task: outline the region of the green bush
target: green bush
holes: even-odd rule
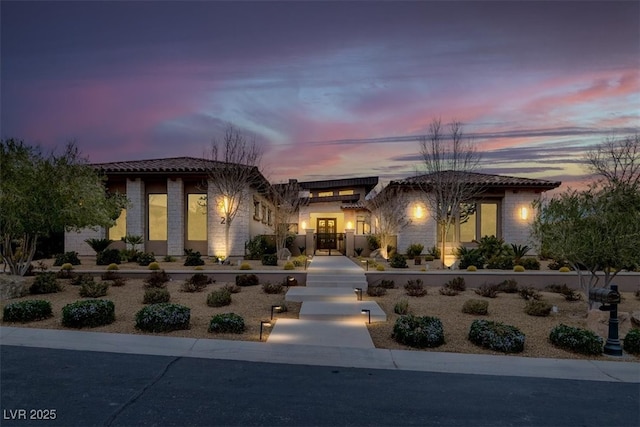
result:
[[[293,262],[286,262],[284,266],[284,270],[294,270],[295,268],[295,266]]]
[[[463,313],[477,315],[488,315],[488,305],[489,305],[488,301],[473,299],[469,299],[463,304],[462,311]]]
[[[183,292],[187,292],[191,293],[196,292],[200,292],[205,289],[208,284],[211,284],[215,281],[204,274],[200,273],[195,273],[181,285],[181,289]]]
[[[368,247],[370,251],[375,251],[375,250],[380,248],[381,243],[380,242],[380,237],[374,234],[368,234],[366,236]]]
[[[252,270],[251,264],[244,262],[240,265],[239,269],[242,270]]]
[[[269,266],[277,266],[278,260],[277,254],[266,254],[262,255],[261,260],[262,265]]]
[[[191,249],[185,249],[184,251],[186,256],[185,263],[184,261],[184,266],[200,266],[205,264],[205,262],[201,257],[201,253],[198,251],[194,251]]]
[[[177,330],[184,330],[189,329],[190,317],[190,310],[188,307],[176,304],[167,303],[151,304],[138,311],[135,317],[136,321],[135,327],[144,331],[151,332],[167,332]]]
[[[62,254],[57,254],[55,257],[54,266],[61,266],[64,264],[69,263],[73,265],[79,265],[82,263],[78,257],[78,253],[74,251],[69,251],[71,252],[66,252]]]
[[[398,342],[402,344],[417,348],[430,348],[437,347],[444,344],[444,331],[442,323],[439,318],[426,316],[403,315],[397,319],[394,325],[392,337]]]
[[[525,267],[521,265],[515,265],[513,269],[514,272],[523,272],[525,271]]]
[[[414,280],[409,280],[404,286],[407,295],[412,296],[421,297],[427,295],[427,289],[425,288],[421,279]]]
[[[466,285],[465,281],[463,277],[457,276],[459,277],[457,277],[446,282],[444,286],[448,288],[452,289],[456,291],[462,292],[466,290]]]
[[[537,258],[529,257],[524,257],[526,258],[521,258],[519,261],[519,265],[521,265],[527,270],[540,270],[541,265],[540,264],[539,260]]]
[[[408,300],[404,299],[403,299],[399,301],[394,305],[394,313],[401,315],[405,315],[409,314],[409,304]]]
[[[565,284],[559,285],[561,284],[552,284],[545,286],[545,290],[549,292],[558,293],[564,296],[566,301],[577,301],[581,299],[582,295],[571,289]]]
[[[483,269],[485,261],[483,256],[479,249],[475,248],[468,248],[464,246],[461,246],[456,249],[455,255],[459,260],[459,268],[463,270],[471,266],[474,266],[479,269]]]
[[[65,305],[62,310],[62,322],[63,326],[75,328],[92,327],[96,327],[110,324],[115,321],[115,306],[113,302],[109,300],[99,299],[93,299],[91,300],[84,300]]]
[[[627,352],[633,354],[640,354],[640,329],[636,328],[632,328],[626,335],[623,341],[623,349]]]
[[[543,301],[537,300],[531,300],[526,302],[525,309],[524,308],[525,313],[532,316],[545,317],[549,315],[553,307],[548,303]]]
[[[549,336],[550,341],[553,345],[566,350],[587,355],[601,355],[603,347],[603,339],[589,330],[560,324],[552,329]]]
[[[234,313],[224,313],[213,316],[209,325],[208,332],[215,333],[233,333],[240,334],[244,332],[246,328],[244,320],[242,317]]]
[[[113,263],[107,266],[107,271],[110,271],[119,270],[119,268],[117,264]]]
[[[163,270],[158,271],[152,271],[144,280],[144,288],[161,288],[166,287],[166,283],[170,281],[170,276]]]
[[[512,279],[506,279],[497,285],[497,288],[499,292],[510,293],[517,293],[518,291],[518,284],[516,280]]]
[[[236,278],[236,285],[239,286],[244,287],[251,286],[255,286],[259,285],[259,277],[253,274],[244,274],[242,275],[237,275]]]
[[[50,272],[41,273],[36,276],[32,285],[30,286],[29,291],[32,294],[41,294],[56,293],[63,290],[63,286],[59,282],[56,276],[56,273]]]
[[[292,261],[295,267],[301,267],[305,265],[307,258],[305,255],[300,255],[296,257],[292,259]]]
[[[481,347],[496,351],[507,353],[516,353],[524,351],[525,336],[518,328],[498,322],[483,320],[474,320],[471,325],[468,338],[471,342]]]
[[[393,268],[408,268],[406,258],[403,254],[396,253],[391,256],[391,257],[389,261],[390,266]]]
[[[91,281],[85,281],[80,287],[79,293],[81,297],[96,298],[106,295],[108,290],[109,285],[108,282],[96,282],[92,276]]]
[[[273,283],[273,284],[267,281],[268,282],[263,283],[262,288],[264,293],[269,294],[279,294],[283,292],[284,288],[282,284],[280,283]]]
[[[431,255],[425,255],[423,258],[425,262],[429,262],[434,261],[435,257]]]
[[[393,289],[395,288],[395,284],[394,280],[382,279],[380,283],[377,285],[375,286],[381,287],[387,289]]]
[[[137,261],[140,266],[148,266],[152,263],[157,261],[156,260],[155,255],[152,253],[147,253],[146,252],[138,254]]]
[[[158,262],[154,261],[154,262],[149,263],[148,268],[150,270],[160,270],[160,264]]]
[[[418,256],[420,256],[422,252],[424,249],[424,245],[417,243],[414,243],[410,244],[406,251],[407,256],[409,259],[413,259]]]
[[[479,288],[474,290],[475,293],[481,296],[491,298],[496,298],[499,291],[497,285],[493,284],[486,284],[481,285]]]
[[[220,307],[230,305],[232,301],[231,296],[231,292],[223,288],[224,289],[213,290],[207,297],[207,305],[211,307]]]
[[[257,235],[246,244],[247,258],[251,260],[256,260],[261,259],[264,254],[271,253],[275,253],[276,251],[275,245],[264,235]]]
[[[486,267],[487,269],[491,269],[512,270],[514,267],[514,263],[513,258],[509,255],[504,255],[502,256],[495,256],[488,259]]]
[[[387,291],[387,289],[383,287],[379,286],[369,286],[367,289],[367,295],[374,297],[378,297],[386,295]]]
[[[150,288],[145,290],[143,300],[143,304],[149,304],[166,303],[170,301],[170,295],[169,291],[165,288]]]
[[[99,239],[97,238],[92,238],[90,239],[86,239],[84,242],[86,243],[98,254],[102,252],[108,248],[114,241],[110,239],[104,238]]]
[[[46,319],[53,316],[51,304],[49,301],[41,300],[25,300],[7,304],[3,310],[3,321],[8,322],[20,322],[24,323],[34,321]]]
[[[96,265],[100,265],[121,264],[121,255],[119,250],[115,249],[106,249],[97,253],[96,260]]]
[[[440,259],[441,255],[441,249],[434,245],[428,251],[428,255],[432,256],[435,259]]]

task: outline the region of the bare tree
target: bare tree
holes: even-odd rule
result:
[[[638,134],[618,139],[612,137],[607,139],[594,150],[587,153],[586,158],[589,170],[600,177],[603,184],[614,187],[621,187],[633,190],[640,190],[640,136]]]
[[[449,133],[445,135],[440,119],[434,119],[429,126],[429,133],[420,139],[420,151],[423,161],[421,165],[426,174],[416,177],[415,182],[424,193],[425,199],[438,226],[441,238],[441,258],[444,266],[446,246],[446,237],[452,224],[457,221],[464,222],[473,211],[474,202],[484,190],[473,178],[473,173],[477,170],[481,157],[472,140],[464,138],[461,121],[453,121],[449,126]]]
[[[222,139],[213,139],[211,146],[209,160],[214,162],[205,162],[208,176],[208,185],[217,198],[215,202],[219,210],[223,215],[221,222],[225,225],[225,248],[227,256],[233,253],[229,237],[232,224],[243,202],[248,200],[251,188],[266,190],[268,184],[261,173],[259,167],[262,156],[262,152],[254,139],[249,140],[237,129],[229,124]]]
[[[296,180],[289,180],[288,183],[279,184],[274,186],[274,229],[277,251],[280,256],[286,246],[287,240],[290,234],[289,228],[292,218],[298,213],[300,208],[307,205],[310,198],[301,196],[302,188]]]
[[[379,192],[368,199],[366,204],[375,222],[375,226],[376,234],[380,237],[381,252],[384,257],[388,258],[387,248],[391,241],[391,237],[395,235],[410,223],[410,220],[407,213],[407,194],[405,188],[393,181]]]

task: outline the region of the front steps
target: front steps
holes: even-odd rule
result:
[[[368,287],[368,284],[365,276],[363,273],[357,274],[352,273],[318,274],[308,274],[307,277],[306,286],[310,288],[346,288],[351,289],[360,288],[366,291]]]
[[[362,310],[370,310],[371,316],[371,322],[386,321],[386,315],[376,302],[372,301],[305,301],[300,308],[299,319],[303,320],[348,321],[358,321],[367,323],[369,320],[368,312],[363,313]]]
[[[285,300],[287,301],[304,302],[308,301],[345,302],[353,302],[355,293],[351,288],[319,287],[293,287],[286,293]]]

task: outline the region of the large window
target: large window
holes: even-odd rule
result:
[[[167,241],[167,230],[168,226],[167,217],[167,194],[148,194],[148,228],[149,240],[154,241]]]
[[[188,208],[187,215],[187,240],[192,241],[207,241],[207,200],[205,194],[187,194],[187,201]]]
[[[489,236],[493,235],[499,237],[498,202],[478,203],[475,210],[476,211],[469,215],[466,221],[460,224],[458,221],[453,222],[447,234],[447,242],[454,242],[458,241],[462,243],[469,243],[484,236]],[[440,226],[438,228],[438,241],[442,241]],[[459,235],[459,240],[456,239]]]
[[[120,215],[116,220],[114,225],[108,230],[108,238],[115,241],[119,241],[126,236],[126,209],[122,209]]]

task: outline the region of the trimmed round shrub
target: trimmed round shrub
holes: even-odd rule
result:
[[[623,348],[626,352],[634,354],[640,354],[640,329],[636,328],[632,328],[626,335],[623,341]]]
[[[49,301],[41,300],[27,300],[10,303],[3,308],[3,321],[8,322],[20,322],[25,323],[27,322],[41,320],[49,318],[53,316],[51,304]]]
[[[259,285],[259,279],[257,275],[251,274],[244,274],[242,275],[237,275],[236,278],[236,285],[243,287],[250,286],[255,286]]]
[[[96,265],[100,265],[121,264],[121,255],[119,250],[115,249],[106,249],[97,253],[96,260]]]
[[[159,263],[154,261],[155,262],[152,262],[148,265],[148,269],[151,270],[160,270],[160,265]]]
[[[36,275],[34,282],[29,289],[30,294],[41,294],[56,293],[63,290],[63,286],[59,282],[56,277],[56,274],[52,272],[47,272]]]
[[[473,272],[477,271],[477,267],[475,265],[471,265],[466,268],[466,270],[469,272]]]
[[[73,269],[73,265],[70,263],[65,263],[61,266],[61,270],[71,270]]]
[[[498,322],[483,320],[474,320],[471,325],[468,338],[471,342],[481,347],[496,351],[507,353],[516,353],[524,351],[525,336],[518,328]]]
[[[284,270],[294,270],[295,268],[295,266],[293,262],[286,262],[284,266]]]
[[[242,263],[239,268],[241,270],[252,270],[252,268],[250,264],[245,262],[246,263]]]
[[[164,303],[150,305],[137,312],[135,317],[136,321],[135,327],[144,331],[151,332],[168,332],[176,330],[184,330],[189,329],[190,317],[190,308],[178,304]]]
[[[96,327],[110,324],[115,321],[115,305],[111,300],[96,299],[94,300],[84,300],[65,305],[62,310],[62,322],[63,326],[75,328],[92,327]]]
[[[112,263],[107,266],[107,271],[114,271],[119,270],[119,268],[118,264]]]
[[[516,272],[523,272],[525,271],[525,267],[521,265],[515,265],[513,271]]]
[[[150,288],[145,290],[143,301],[144,304],[151,304],[166,303],[170,301],[170,295],[169,291],[165,288]]]
[[[489,305],[488,301],[481,300],[475,299],[469,299],[463,304],[462,311],[463,313],[477,315],[488,315],[488,305]]]
[[[526,303],[524,310],[526,314],[533,316],[543,317],[547,317],[550,313],[552,309],[552,305],[546,302],[538,300],[531,300]]]
[[[96,282],[91,276],[91,281],[86,281],[81,284],[79,293],[81,297],[97,298],[106,295],[108,290],[109,284],[108,282]]]
[[[385,269],[383,265],[377,265],[376,268],[377,271],[385,271]]]
[[[232,301],[231,294],[228,290],[223,288],[224,289],[219,289],[212,292],[207,296],[207,305],[211,307],[220,307],[230,305]]]
[[[244,332],[246,328],[244,320],[242,317],[234,313],[224,313],[213,316],[209,325],[208,332],[215,333],[233,333],[240,334]]]
[[[603,339],[591,331],[586,329],[568,326],[569,325],[560,324],[552,329],[549,336],[550,341],[555,346],[570,351],[587,355],[601,355],[603,348]]]
[[[563,266],[558,269],[559,272],[564,273],[569,272],[571,271],[569,267]]]
[[[392,268],[408,268],[406,258],[403,254],[396,253],[390,258],[389,263]]]
[[[404,315],[397,319],[394,325],[392,337],[398,342],[416,348],[430,348],[437,347],[444,344],[444,331],[442,323],[439,318],[427,316]]]

